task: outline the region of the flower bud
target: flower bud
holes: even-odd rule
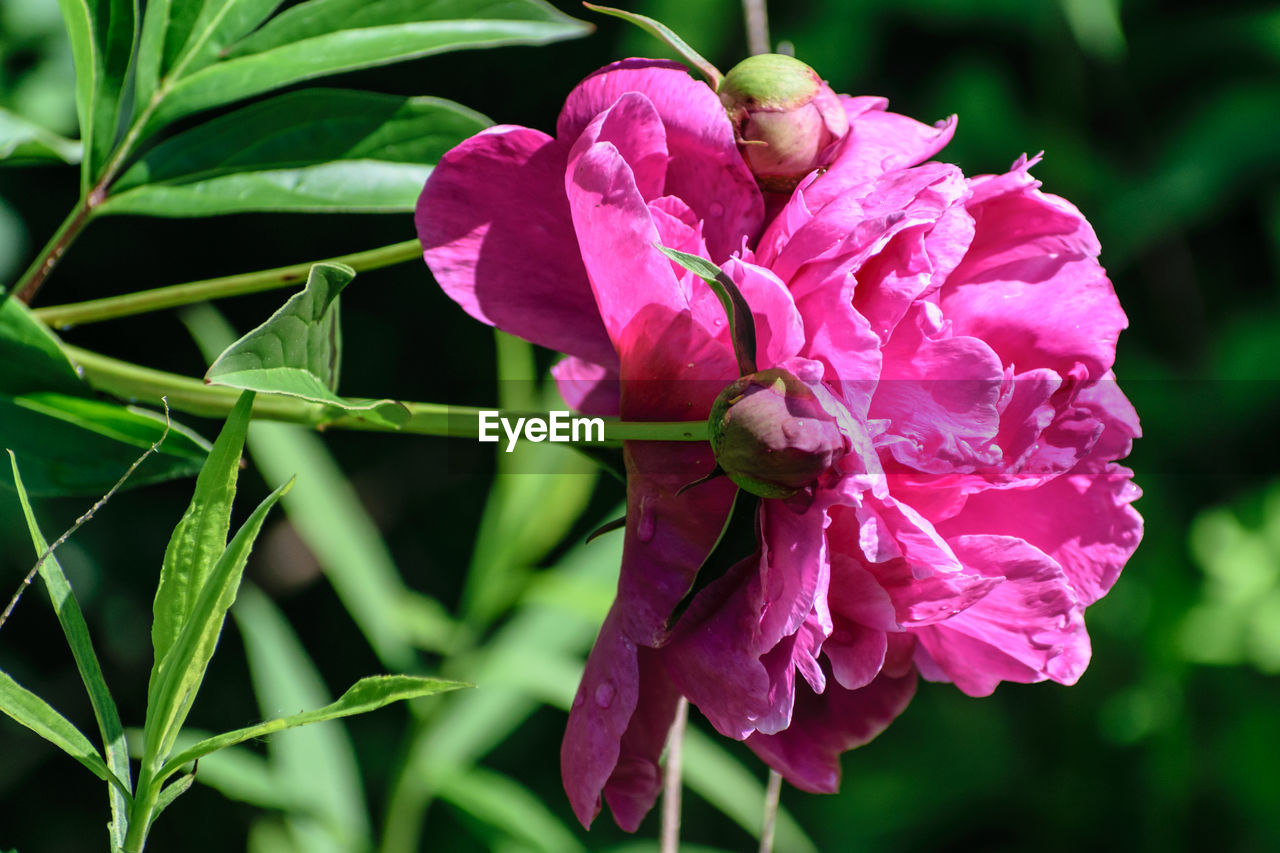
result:
[[[784,498],[795,494],[816,480],[846,452],[848,445],[833,416],[824,409],[812,391],[794,375],[779,367],[745,375],[727,387],[716,399],[708,421],[711,446],[720,467],[739,486],[750,493],[769,498]]]
[[[761,54],[743,60],[726,74],[718,89],[718,95],[728,114],[744,157],[763,190],[789,193],[806,173],[824,164],[828,148],[848,133],[848,120],[840,99],[809,66],[791,57],[778,54]]]

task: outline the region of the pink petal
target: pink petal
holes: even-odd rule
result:
[[[666,144],[665,129],[654,105],[641,93],[631,92],[622,95],[612,104],[592,118],[574,144],[575,150],[583,150],[596,143],[607,142],[613,145],[630,169],[638,191],[644,199],[651,200],[662,196],[669,156]]]
[[[628,92],[640,92],[653,104],[666,129],[666,144],[671,157],[663,194],[681,197],[705,223],[704,230],[712,259],[719,263],[741,248],[743,235],[753,239],[760,229],[764,205],[754,181],[734,142],[732,128],[722,105],[708,86],[692,79],[680,64],[658,60],[631,59],[611,64],[589,76],[570,93],[557,123],[557,138],[570,145],[593,118]]]
[[[1004,580],[980,601],[949,620],[912,630],[930,662],[960,689],[970,696],[988,696],[1002,680],[1027,683],[1049,679],[1073,685],[1088,664],[1091,649],[1083,620],[1083,609],[1060,566],[1043,552],[1012,536],[960,536],[952,540],[955,551],[969,567]]]
[[[569,212],[562,190],[567,149],[537,130],[499,125],[465,141],[444,156],[428,180],[417,205],[415,219],[426,262],[446,293],[477,319],[544,346],[607,365],[617,360],[604,328],[579,256]]]
[[[1100,378],[1113,364],[1118,333],[1128,325],[1111,284],[1097,260],[1098,244],[1093,230],[1072,204],[1016,182],[992,180],[978,186],[985,191],[1011,182],[1015,188],[969,205],[977,225],[971,249],[942,290],[942,306],[956,333],[977,336],[991,345],[1005,363],[1020,372],[1047,367],[1065,375],[1078,361],[1086,365],[1090,378]]]
[[[840,686],[848,690],[856,690],[869,684],[876,676],[883,666],[888,645],[886,632],[844,619],[838,615],[835,619],[835,631],[823,646],[823,652],[830,663],[833,675]]]
[[[746,742],[763,760],[801,790],[817,793],[834,793],[838,788],[841,774],[840,755],[873,739],[906,708],[915,692],[916,676],[913,671],[899,678],[892,678],[882,674],[866,687],[852,691],[831,683],[822,694],[816,694],[804,686],[797,686],[792,724],[786,729],[774,735],[754,734]]]
[[[570,409],[589,415],[614,416],[619,415],[621,390],[616,368],[609,368],[573,357],[567,357],[552,367],[551,372],[556,381],[558,390]]]
[[[756,328],[759,367],[763,369],[776,365],[798,354],[805,345],[805,333],[804,322],[788,289],[772,272],[762,267],[736,259],[730,259],[722,268],[735,283],[752,309]]]

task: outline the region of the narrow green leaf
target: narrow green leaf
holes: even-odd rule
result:
[[[596,5],[584,2],[584,6],[597,12],[619,18],[629,22],[665,43],[706,78],[713,90],[718,88],[723,77],[721,72],[665,24],[646,16],[614,8]]]
[[[16,682],[4,671],[0,669],[0,711],[43,738],[61,749],[86,767],[100,779],[108,782],[127,794],[129,789],[110,772],[101,756],[91,742],[70,722],[39,697]]]
[[[195,772],[191,772],[180,777],[162,789],[157,799],[155,807],[151,814],[150,821],[153,825],[158,816],[181,795],[190,789],[196,778]]]
[[[487,118],[450,101],[427,97],[411,98],[337,89],[307,89],[276,97],[198,126],[154,147],[116,182],[98,213],[123,213],[168,216],[203,216],[255,210],[283,210],[305,212],[350,211],[412,211],[431,166],[448,150],[491,124]]]
[[[210,367],[206,375],[207,383],[269,393],[278,393],[332,406],[365,419],[394,426],[407,422],[410,413],[402,404],[389,400],[358,401],[339,397],[335,392],[338,378],[340,339],[337,296],[356,275],[352,269],[341,264],[323,263],[313,265],[305,289],[292,297],[262,325],[250,332],[226,350]]]
[[[655,244],[662,253],[703,280],[715,293],[721,303],[727,318],[740,372],[743,376],[757,371],[757,340],[754,318],[749,305],[733,280],[716,265],[698,256]]]
[[[289,801],[284,818],[289,830],[302,848],[316,853],[341,852],[363,848],[370,832],[364,792],[353,746],[343,725],[309,727],[272,738],[268,743],[269,769],[276,788],[287,793]],[[241,635],[262,719],[270,719],[286,711],[317,707],[331,703],[332,697],[319,672],[283,614],[253,584],[246,584],[232,612]],[[201,766],[224,753],[219,751],[201,758]]]
[[[80,163],[82,154],[81,143],[65,138],[48,130],[0,106],[0,163],[54,162],[68,164]]]
[[[152,680],[158,675],[159,667],[187,623],[211,572],[226,546],[242,451],[253,404],[253,393],[244,393],[236,403],[198,475],[192,500],[173,532],[165,552],[153,605],[152,641],[154,662]]]
[[[572,853],[585,850],[569,828],[553,814],[531,791],[508,776],[480,767],[473,767],[463,773],[448,774],[440,790],[441,798],[485,824],[504,833],[530,849],[554,853]]]
[[[109,769],[128,787],[132,784],[127,743],[116,705],[106,683],[82,613],[69,583],[55,555],[51,553],[40,563],[38,571],[48,593],[89,697],[104,745],[104,753]],[[9,453],[14,483],[37,558],[44,556],[49,546],[40,529],[23,485],[15,455],[11,449]],[[110,801],[113,819],[110,825],[115,845],[122,845],[128,824],[128,804],[122,792],[110,787]]]
[[[218,735],[196,744],[172,757],[165,765],[160,775],[167,775],[187,763],[216,750],[294,727],[371,712],[392,703],[460,689],[471,685],[463,682],[404,675],[385,675],[362,678],[336,701],[321,708],[271,720],[267,722]]]
[[[164,434],[164,417],[152,411],[56,393],[34,393],[12,396],[0,393],[0,445],[14,450],[23,462],[28,492],[38,495],[100,495],[112,486],[123,471]],[[144,462],[126,484],[132,487],[196,473],[207,454],[208,442],[182,425],[174,424],[159,451]],[[0,485],[8,488],[7,480],[0,480]]]
[[[224,59],[174,81],[143,130],[144,136],[185,115],[312,78],[455,50],[518,44],[542,44],[586,34],[591,27],[560,12],[539,0],[328,0],[310,0],[286,10],[232,48]]]
[[[148,691],[147,721],[144,730],[144,766],[154,768],[164,760],[194,700],[219,639],[227,611],[235,599],[249,553],[269,510],[292,485],[290,480],[270,494],[257,508],[233,538],[213,568],[185,625],[158,667]]]
[[[76,101],[84,152],[82,167],[82,185],[86,189],[99,174],[114,144],[118,128],[120,104],[131,59],[136,32],[137,10],[136,0],[58,0],[71,42],[76,71]]]

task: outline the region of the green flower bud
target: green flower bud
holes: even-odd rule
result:
[[[767,191],[790,192],[804,175],[825,163],[831,146],[846,135],[849,128],[847,116],[839,98],[808,65],[791,57],[778,54],[762,54],[745,59],[727,73],[719,86],[718,94],[733,124],[744,158],[762,188]]]
[[[810,388],[788,371],[777,367],[744,376],[727,387],[716,399],[708,421],[711,446],[720,467],[738,486],[751,493],[768,498],[785,498],[795,494],[815,481],[846,452],[848,445],[833,416],[825,410]]]

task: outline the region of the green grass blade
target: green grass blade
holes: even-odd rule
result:
[[[45,585],[87,691],[103,742],[106,765],[127,788],[131,785],[131,771],[125,734],[117,708],[104,677],[84,619],[71,587],[56,557],[52,553],[40,562],[39,574]],[[9,451],[14,483],[37,557],[44,555],[49,546],[39,527],[20,476],[16,457]],[[123,793],[110,786],[110,804],[113,818],[111,823],[112,841],[117,846],[122,846],[128,823],[128,804]]]
[[[585,849],[566,825],[561,821],[528,789],[510,777],[484,768],[476,767],[464,773],[449,775],[440,790],[440,798],[481,822],[506,834],[528,849],[552,853],[585,853]]]

